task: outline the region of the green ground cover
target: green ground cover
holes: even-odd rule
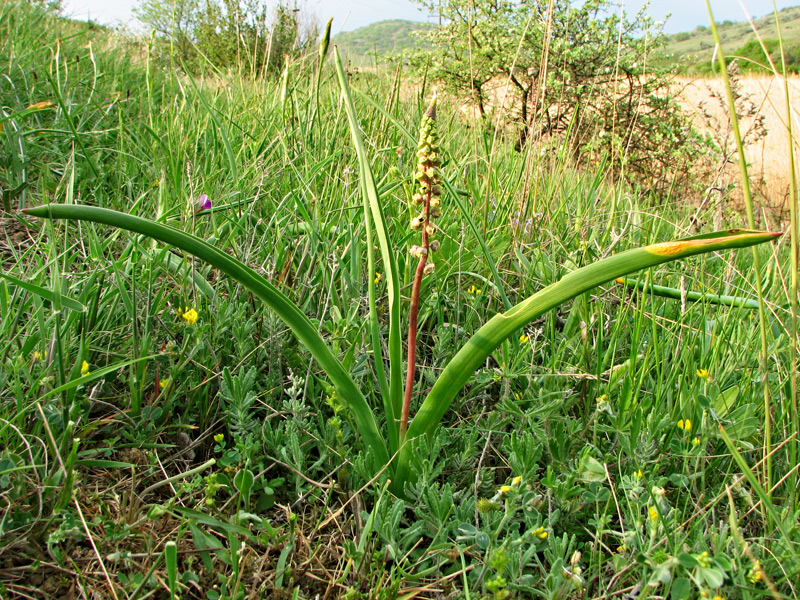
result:
[[[317,53],[290,62],[281,77],[263,80],[224,74],[190,79],[143,42],[96,27],[64,20],[24,2],[0,2],[0,96],[4,202],[0,312],[0,598],[206,598],[580,598],[618,597],[725,598],[796,597],[798,573],[798,420],[793,394],[797,373],[790,308],[790,235],[751,249],[719,251],[634,274],[648,286],[609,282],[532,321],[489,356],[448,408],[439,427],[419,441],[407,458],[413,476],[403,490],[391,489],[390,470],[379,468],[343,395],[286,326],[242,284],[182,251],[139,235],[88,222],[34,219],[17,210],[52,203],[99,206],[143,217],[192,234],[247,265],[299,307],[378,415],[383,413],[369,301],[372,286],[378,337],[388,339],[390,276],[377,237],[368,244],[359,162],[334,65],[325,62],[318,87]],[[606,176],[613,165],[575,165],[566,146],[544,151],[533,142],[514,152],[514,137],[464,120],[457,102],[441,98],[437,117],[444,185],[435,272],[422,280],[413,415],[459,348],[490,318],[579,268],[633,248],[692,235],[707,221],[725,228],[748,227],[748,218],[721,199],[698,208],[673,189],[669,196],[644,195]],[[354,106],[397,266],[398,298],[407,306],[417,261],[412,257],[417,129],[431,94],[428,86],[404,88],[394,72],[351,73]],[[681,294],[682,290],[747,299],[747,303]],[[757,227],[775,231],[788,227],[761,214]],[[210,211],[196,204],[206,194]],[[392,428],[378,417],[380,433]]]

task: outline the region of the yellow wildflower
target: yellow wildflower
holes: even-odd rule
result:
[[[649,516],[652,521],[657,521],[659,517],[659,513],[655,506],[650,506],[648,510]]]
[[[195,309],[190,307],[186,307],[185,310],[178,309],[178,313],[180,317],[184,319],[187,325],[193,325],[197,322],[199,315]]]
[[[481,294],[482,290],[474,285],[473,285],[467,290],[470,295],[477,295]]]
[[[224,434],[220,433],[218,434],[216,434],[213,439],[217,443],[222,443],[224,440]]]
[[[171,382],[170,378],[166,378],[159,381],[159,386],[162,390],[169,386]]]
[[[634,472],[634,478],[638,480],[642,479],[643,477],[643,473],[641,469]]]
[[[502,494],[510,492],[512,488],[510,488],[512,487],[507,485],[503,485],[501,486],[500,487],[500,493]]]
[[[376,285],[379,284],[380,280],[381,280],[382,276],[380,272],[376,272],[375,275],[374,282]]]
[[[80,373],[81,371],[81,376],[84,377],[90,375],[89,365],[87,361],[83,360],[82,363]]]
[[[698,437],[694,437],[692,441],[692,444],[694,447],[698,447],[701,443],[701,441]]]
[[[751,583],[754,584],[760,581],[763,577],[763,573],[760,562],[759,560],[756,560],[753,567],[748,574],[748,578]]]
[[[34,351],[32,357],[33,361],[42,360],[46,355],[46,353],[41,353],[37,351]]]
[[[710,378],[709,373],[707,369],[697,369],[696,373],[697,377],[701,378],[702,379],[710,380]]]
[[[517,476],[513,478],[512,483],[513,486],[519,485],[521,482],[521,476]]]
[[[540,539],[546,539],[548,536],[548,532],[544,529],[545,528],[541,526],[534,531],[533,531],[532,535]]]
[[[527,343],[530,339],[528,335],[522,334],[519,339],[519,341],[523,343]]]
[[[690,432],[692,429],[692,424],[691,420],[687,419],[686,420],[682,419],[678,421],[677,426],[678,428],[687,432]]]

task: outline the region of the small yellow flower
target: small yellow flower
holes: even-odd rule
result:
[[[500,487],[500,493],[502,494],[510,492],[512,488],[510,488],[512,487],[507,485],[503,485],[501,486]]]
[[[624,544],[617,547],[617,552],[621,554],[623,554],[629,552],[629,548],[625,545]]]
[[[721,596],[718,595],[714,596],[712,600],[723,600],[725,599]]]
[[[748,574],[748,578],[751,583],[754,584],[762,580],[763,574],[762,568],[759,560],[756,560],[753,567]]]
[[[213,439],[217,443],[222,443],[224,440],[224,434],[220,433],[218,434],[216,434]]]
[[[655,506],[650,506],[648,510],[649,516],[652,521],[657,521],[659,517],[659,513]]]
[[[41,360],[46,356],[46,352],[45,355],[37,351],[34,351],[32,357],[33,361]]]
[[[702,379],[710,380],[710,378],[709,373],[707,369],[697,369],[696,373],[697,377],[701,378]]]
[[[695,447],[698,447],[701,443],[701,439],[700,441],[699,437],[695,437],[692,441],[692,445]]]
[[[89,365],[87,361],[83,360],[82,363],[80,373],[81,371],[81,376],[84,377],[90,375]]]
[[[690,432],[692,429],[692,424],[691,420],[687,419],[686,420],[682,419],[678,421],[677,426],[678,428],[687,432]]]
[[[474,285],[473,285],[467,290],[470,295],[477,295],[481,294],[482,290]]]
[[[195,309],[190,307],[186,307],[185,310],[178,309],[178,313],[180,317],[184,319],[187,325],[193,325],[197,322],[199,315]]]
[[[534,531],[533,531],[532,535],[540,539],[546,539],[548,536],[548,532],[544,529],[545,528],[541,526]]]
[[[519,485],[521,482],[522,478],[521,476],[517,476],[513,478],[512,483],[513,486]]]
[[[159,386],[162,390],[166,388],[170,385],[171,381],[168,377],[159,381]]]
[[[522,334],[519,339],[520,342],[525,343],[529,342],[530,339],[528,335]]]
[[[634,478],[638,480],[641,480],[643,477],[643,473],[641,469],[634,472]]]
[[[374,282],[377,286],[381,280],[382,276],[380,272],[376,272],[375,275]]]

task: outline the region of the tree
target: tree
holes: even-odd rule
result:
[[[266,0],[154,0],[142,0],[135,12],[136,17],[155,31],[160,41],[165,42],[190,69],[198,69],[209,63],[217,68],[225,69],[235,67],[258,76],[281,69],[283,55],[299,52],[306,43],[317,39],[316,27],[307,26],[300,30],[300,9],[280,1],[271,12]]]
[[[642,11],[629,18],[615,14],[610,0],[585,0],[579,5],[572,0],[443,0],[439,2],[421,1],[429,10],[441,11],[443,26],[420,34],[434,49],[417,51],[409,57],[411,65],[426,72],[451,92],[474,100],[482,117],[496,104],[490,89],[509,81],[515,97],[512,113],[519,128],[517,143],[519,149],[530,139],[538,140],[570,131],[570,142],[576,152],[593,152],[623,159],[629,170],[654,187],[668,187],[678,151],[690,154],[698,151],[695,132],[669,93],[670,80],[667,73],[655,71],[647,63],[649,52],[663,44],[663,34]]]
[[[161,0],[141,0],[139,5],[134,9],[133,13],[136,18],[174,45],[180,59],[188,63],[194,55],[193,38],[195,27],[197,26],[200,8],[200,0],[169,0],[165,2]]]

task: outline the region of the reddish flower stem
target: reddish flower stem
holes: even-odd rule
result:
[[[428,228],[430,220],[430,209],[431,189],[434,182],[431,181],[424,196],[424,203],[422,231],[422,247],[424,251],[418,262],[412,287],[409,324],[407,374],[401,416],[399,434],[400,445],[403,443],[408,426],[410,407],[415,377],[417,329],[420,291],[429,249],[429,241]]]

